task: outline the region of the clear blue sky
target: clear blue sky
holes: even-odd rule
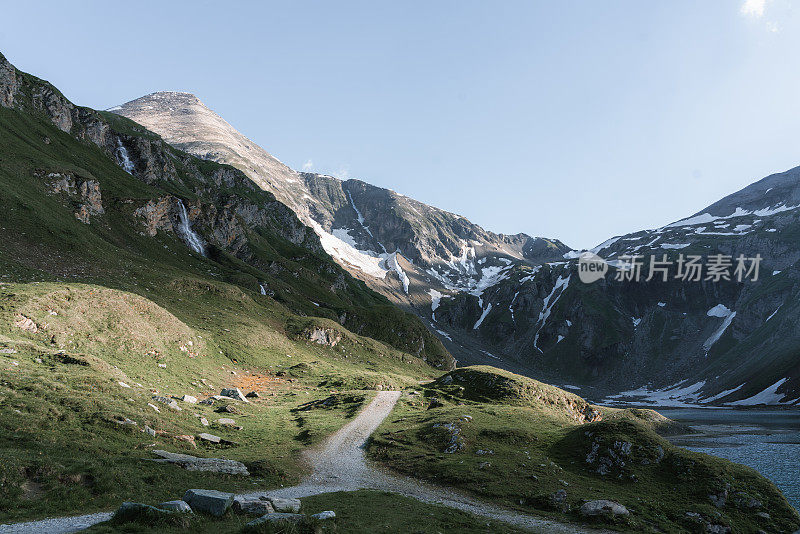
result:
[[[104,109],[157,90],[191,91],[251,139],[291,166],[362,179],[463,215],[493,231],[558,237],[573,247],[590,247],[613,235],[662,225],[690,214],[757,179],[800,164],[800,21],[797,7],[784,0],[759,0],[642,2],[638,1],[600,2],[229,2],[226,8],[211,2],[29,2],[4,3],[0,50],[21,69],[51,81],[78,104]]]

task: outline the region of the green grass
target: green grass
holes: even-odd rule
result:
[[[427,387],[422,395],[404,396],[391,416],[377,429],[368,452],[369,456],[405,474],[423,477],[437,483],[464,489],[486,500],[523,511],[570,521],[584,521],[577,511],[586,500],[609,499],[622,503],[631,511],[630,519],[607,523],[607,527],[640,532],[682,532],[692,528],[684,513],[695,511],[732,527],[734,532],[754,532],[758,529],[794,531],[800,523],[800,518],[774,486],[756,471],[724,460],[674,447],[654,431],[672,428],[660,417],[648,410],[620,410],[599,407],[604,419],[600,422],[581,424],[575,419],[574,395],[517,375],[485,367],[459,369],[450,374],[462,379],[444,385],[441,378]],[[756,516],[755,511],[729,505],[718,511],[707,497],[730,483],[730,493],[742,492],[761,501],[773,519],[766,521]],[[625,466],[613,465],[605,476],[597,472],[599,461],[586,462],[596,442],[599,457],[610,457],[609,449],[617,454],[616,443],[631,443],[632,453],[623,458]],[[559,490],[566,490],[568,509],[552,505],[549,496]],[[444,405],[431,409],[433,397]]]
[[[113,508],[124,500],[163,500],[190,487],[213,487],[228,490],[271,487],[296,482],[305,470],[298,454],[344,424],[372,394],[367,386],[408,386],[434,371],[420,360],[373,340],[348,333],[336,347],[320,346],[292,336],[283,327],[288,313],[265,297],[253,296],[227,284],[183,285],[170,299],[175,314],[138,295],[91,285],[55,283],[0,285],[0,347],[17,353],[0,355],[0,483],[7,497],[0,506],[0,520],[19,520],[61,513],[85,512]],[[192,473],[173,466],[144,461],[158,448],[202,456],[221,456],[245,462],[254,473],[251,478]],[[167,396],[189,394],[201,399],[232,385],[261,391],[266,396],[249,404],[234,403],[238,414],[218,413],[219,404],[208,406],[181,404],[184,410],[178,413],[150,399],[154,394]],[[194,435],[205,430],[238,443],[235,447],[193,447],[175,436]],[[20,313],[36,322],[39,332],[29,333],[13,325]],[[243,430],[225,429],[214,424],[219,417],[233,417]],[[140,430],[146,425],[164,434],[152,438]],[[135,427],[114,423],[124,416],[138,423]],[[334,401],[322,405],[303,406],[332,396]],[[198,414],[212,422],[210,429],[200,425]],[[147,403],[158,405],[162,413],[156,413]]]

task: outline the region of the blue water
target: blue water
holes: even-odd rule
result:
[[[671,439],[673,443],[694,451],[710,454],[752,467],[771,480],[780,489],[795,508],[800,510],[800,410],[755,410],[672,408],[655,408],[663,415],[677,421],[687,424],[700,431],[698,435],[676,437]]]

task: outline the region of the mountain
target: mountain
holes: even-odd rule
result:
[[[256,295],[267,295],[298,315],[323,318],[417,356],[440,368],[451,368],[454,359],[416,317],[400,310],[339,267],[324,251],[317,235],[300,221],[294,212],[235,168],[198,158],[173,147],[140,125],[118,115],[75,106],[50,84],[17,70],[0,55],[0,101],[9,121],[3,138],[12,145],[4,158],[16,177],[0,193],[7,214],[3,227],[17,229],[0,244],[3,259],[11,271],[24,270],[31,278],[63,278],[67,272],[86,273],[82,281],[102,281],[104,285],[129,289],[138,285],[127,274],[155,264],[171,265],[191,276],[230,282]],[[55,126],[59,135],[33,133],[30,116],[45,120]],[[35,237],[44,234],[63,238],[48,240],[47,246]],[[49,257],[59,261],[43,262],[38,259]]]
[[[191,94],[157,92],[112,109],[159,133],[166,141],[200,156],[239,167],[256,183],[287,204],[319,235],[323,248],[342,265],[373,288],[423,318],[462,364],[486,363],[582,389],[595,398],[635,390],[637,395],[617,397],[688,403],[797,403],[800,396],[800,369],[796,363],[800,342],[793,320],[800,312],[794,303],[800,247],[796,246],[797,208],[800,203],[800,183],[797,169],[766,178],[685,219],[662,228],[617,236],[593,250],[611,260],[625,254],[666,255],[674,263],[680,254],[762,256],[761,279],[755,282],[617,282],[615,261],[606,279],[588,286],[577,280],[577,254],[557,240],[491,233],[461,217],[365,182],[291,170],[234,129]]]
[[[158,134],[169,143],[198,157],[231,165],[240,169],[260,187],[294,210],[302,221],[315,230],[324,249],[352,274],[396,303],[430,321],[430,307],[444,297],[464,292],[476,294],[505,276],[511,265],[536,265],[561,258],[570,249],[558,240],[534,237],[523,234],[506,235],[489,232],[463,217],[425,204],[390,190],[374,186],[359,180],[341,180],[327,175],[294,171],[237,131],[193,95],[187,93],[161,92],[145,96],[109,110],[139,123]],[[451,343],[446,334],[441,337],[463,363],[485,363],[486,357],[461,343]]]

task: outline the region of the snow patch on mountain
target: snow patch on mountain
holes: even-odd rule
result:
[[[538,341],[540,333],[551,313],[553,307],[567,289],[571,276],[570,274],[565,277],[560,275],[553,288],[543,302],[543,307],[536,324],[539,325],[534,338],[534,347],[541,352],[543,352],[538,346]],[[553,298],[556,293],[560,288],[561,290],[555,298]]]
[[[719,304],[707,311],[707,316],[721,318],[725,319],[715,332],[703,343],[703,347],[707,354],[710,349],[721,337],[731,323],[736,314],[736,313],[722,304]]]
[[[707,381],[702,381],[682,387],[689,380],[685,380],[672,385],[658,389],[652,389],[648,386],[643,386],[637,389],[623,392],[613,395],[608,396],[602,403],[627,404],[648,404],[666,407],[698,407],[700,395],[699,392],[705,385]]]
[[[486,317],[490,312],[492,308],[492,303],[488,303],[487,307],[484,309],[482,314],[475,324],[473,328],[475,330],[477,330],[481,325]]]
[[[727,403],[725,405],[734,406],[751,406],[763,404],[766,405],[789,404],[789,402],[784,401],[785,395],[776,391],[788,380],[788,378],[784,378],[773,384],[762,391],[748,398]]]

